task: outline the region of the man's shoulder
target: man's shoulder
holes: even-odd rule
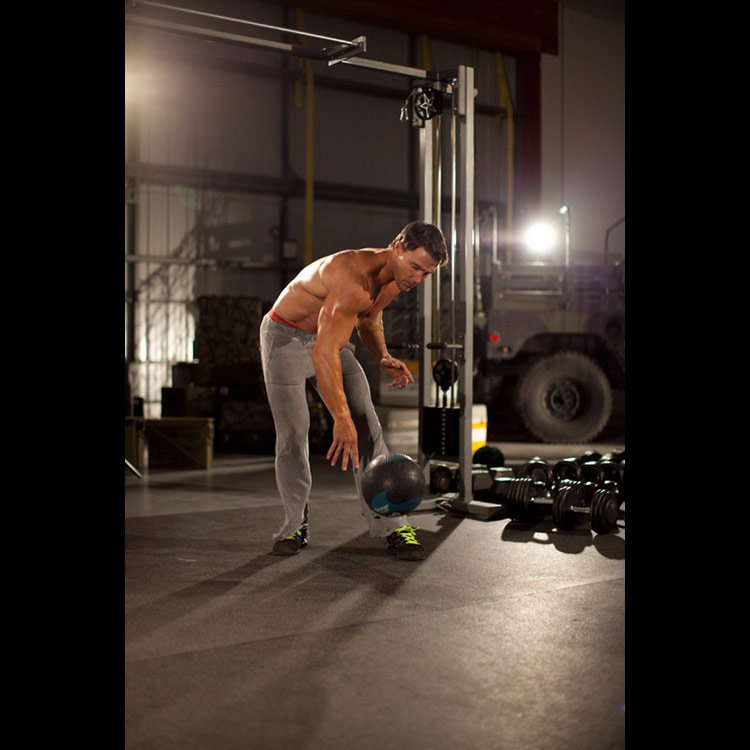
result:
[[[321,278],[326,288],[328,301],[341,305],[351,312],[358,314],[368,309],[372,303],[372,282],[370,270],[371,264],[365,261],[359,251],[341,251],[329,257],[330,261],[321,268]]]
[[[367,248],[355,250],[351,249],[339,251],[328,256],[320,268],[321,274],[325,277],[335,280],[339,283],[346,283],[361,284],[362,280],[371,274],[376,263],[378,250]]]
[[[368,270],[371,264],[377,262],[378,256],[385,251],[377,248],[362,248],[358,249],[346,249],[335,252],[326,257],[326,266],[338,268],[354,268],[360,270]]]

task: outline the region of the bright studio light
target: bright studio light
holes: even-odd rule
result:
[[[550,252],[554,246],[556,241],[556,234],[553,228],[547,224],[540,222],[528,227],[523,236],[523,240],[526,245],[532,252],[540,254],[545,254]]]

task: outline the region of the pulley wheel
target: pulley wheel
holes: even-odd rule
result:
[[[435,362],[433,366],[433,379],[443,391],[447,391],[458,379],[458,364],[454,361],[444,359],[440,359]]]

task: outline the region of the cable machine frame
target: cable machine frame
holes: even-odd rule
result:
[[[411,346],[419,350],[419,439],[418,462],[425,471],[433,456],[423,451],[423,438],[426,428],[426,410],[440,407],[437,396],[431,397],[435,353],[447,352],[456,356],[457,374],[451,393],[457,393],[450,415],[458,418],[457,455],[440,457],[458,460],[457,495],[449,501],[450,509],[489,517],[498,507],[473,500],[472,491],[473,333],[474,301],[475,205],[474,185],[475,139],[474,126],[475,106],[474,69],[468,65],[437,72],[358,57],[366,48],[366,36],[345,40],[201,12],[146,0],[134,0],[126,11],[126,23],[167,33],[267,50],[333,64],[351,65],[410,78],[412,87],[411,99],[420,94],[439,92],[440,98],[450,101],[451,203],[451,226],[446,235],[450,255],[451,311],[450,337],[443,338],[440,326],[440,269],[418,286],[419,326],[419,343]],[[408,113],[409,98],[401,113],[410,117],[412,126],[419,127],[420,212],[422,219],[441,228],[442,181],[440,112],[429,113],[414,106]],[[158,8],[160,12],[190,14],[333,43],[333,47],[318,49],[187,24],[165,18],[153,18],[133,12],[142,7]]]

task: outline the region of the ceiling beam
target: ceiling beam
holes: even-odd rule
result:
[[[558,0],[432,0],[398,0],[394,2],[379,0],[295,0],[295,5],[312,12],[343,18],[417,35],[421,35],[457,44],[510,54],[530,52],[558,55]]]

